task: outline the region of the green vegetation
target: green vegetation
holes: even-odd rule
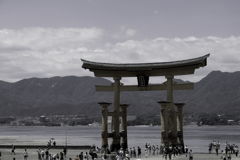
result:
[[[0,117],[0,125],[7,124],[8,124],[16,119],[12,117]]]
[[[223,114],[219,115],[215,113],[210,113],[200,112],[202,113],[197,113],[185,114],[184,117],[184,124],[190,124],[192,122],[197,122],[198,125],[228,125],[229,123],[228,119],[234,121],[231,123],[236,124],[240,119],[240,117],[238,115],[234,114]]]
[[[0,117],[0,125],[24,125],[28,126],[37,125],[56,126],[60,126],[61,124],[66,125],[72,126],[79,125],[88,125],[94,123],[92,122],[96,122],[100,124],[102,120],[100,116],[90,116],[82,114],[83,115],[58,115],[46,117],[45,121],[41,121],[39,117],[24,117],[26,118],[18,117]],[[232,113],[225,114],[207,113],[203,112],[199,113],[195,113],[191,112],[192,113],[184,113],[183,116],[183,121],[184,125],[194,124],[199,125],[226,125],[233,124],[237,125],[240,120],[240,116],[236,114]],[[153,126],[162,124],[161,123],[160,116],[160,114],[146,113],[147,114],[138,115],[135,120],[127,121],[127,125],[129,126],[142,125],[149,125]]]
[[[93,117],[85,116],[81,119],[73,120],[75,119],[68,121],[68,125],[72,126],[79,125],[88,125],[94,122],[97,122],[101,124],[101,117]]]
[[[188,113],[184,114],[183,119],[185,125],[188,125],[192,123],[190,122],[196,122],[197,125],[220,125],[239,124],[237,123],[240,119],[240,117],[236,115],[232,114],[223,114],[219,115],[214,113],[207,113],[203,112],[201,113]],[[128,122],[128,126],[141,125],[160,125],[160,118],[159,114],[154,114],[146,113],[148,114],[138,115],[135,120],[129,121]],[[228,120],[233,120],[230,124]]]

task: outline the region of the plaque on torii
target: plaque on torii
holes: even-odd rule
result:
[[[113,85],[107,86],[102,86],[96,85],[96,92],[114,92],[113,108],[112,121],[112,133],[110,133],[112,140],[111,147],[110,145],[111,151],[118,151],[121,146],[121,132],[119,129],[119,117],[121,116],[120,103],[120,91],[148,91],[167,90],[167,97],[166,101],[162,101],[158,102],[161,106],[161,129],[161,147],[171,145],[175,146],[178,145],[184,146],[183,137],[183,133],[181,125],[182,121],[182,107],[185,103],[178,103],[174,104],[173,99],[173,90],[185,90],[194,89],[194,83],[175,84],[173,80],[174,76],[193,74],[196,71],[194,70],[207,65],[207,59],[210,54],[206,55],[201,57],[186,60],[167,62],[145,63],[127,63],[123,64],[105,63],[96,62],[88,61],[82,59],[83,64],[82,68],[88,69],[93,72],[96,77],[112,77],[114,81]],[[148,85],[149,77],[153,76],[164,76],[167,80],[164,84],[152,85]],[[137,77],[138,85],[122,85],[120,81],[122,77]],[[176,112],[174,105],[176,105],[178,109]],[[106,142],[106,139],[102,141]]]

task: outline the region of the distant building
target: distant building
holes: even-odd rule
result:
[[[235,124],[235,121],[233,120],[227,120],[229,126],[230,125]]]
[[[41,117],[40,115],[39,121],[43,123],[44,123],[46,122],[46,118],[43,114]]]

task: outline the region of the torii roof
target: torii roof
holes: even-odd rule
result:
[[[137,75],[159,76],[172,75],[178,75],[193,74],[195,70],[195,69],[206,66],[207,64],[207,58],[211,55],[209,54],[206,55],[201,57],[190,59],[178,61],[166,62],[144,63],[110,63],[94,62],[81,59],[83,63],[82,68],[87,69],[94,72],[95,76],[100,77],[134,77]]]

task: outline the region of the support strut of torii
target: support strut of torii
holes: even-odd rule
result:
[[[102,148],[105,149],[108,147],[108,138],[111,137],[112,139],[110,150],[113,151],[118,151],[120,147],[127,148],[127,140],[126,107],[120,110],[120,91],[146,91],[167,90],[167,96],[166,101],[161,101],[157,102],[161,105],[161,147],[166,146],[172,145],[174,146],[179,145],[184,146],[183,136],[182,117],[182,108],[185,103],[173,103],[173,90],[188,90],[194,88],[194,83],[177,84],[173,82],[174,76],[183,75],[194,74],[195,70],[199,68],[207,65],[207,59],[210,54],[201,57],[185,60],[169,62],[145,63],[131,63],[123,64],[103,63],[87,61],[82,59],[83,64],[82,68],[88,69],[93,72],[96,77],[112,77],[114,81],[114,84],[110,86],[96,86],[96,91],[101,92],[114,92],[113,108],[113,112],[109,112],[106,107],[110,105],[110,103],[103,102],[99,103],[103,107],[102,116]],[[158,85],[148,85],[149,77],[153,76],[163,76],[167,79],[166,83]],[[137,77],[138,85],[130,85],[126,86],[122,85],[120,81],[122,77]],[[106,120],[108,116],[112,116],[112,127],[111,129],[112,133],[107,133],[107,124]],[[122,125],[120,130],[119,119],[121,116]],[[175,106],[177,107],[177,111],[175,110]]]

